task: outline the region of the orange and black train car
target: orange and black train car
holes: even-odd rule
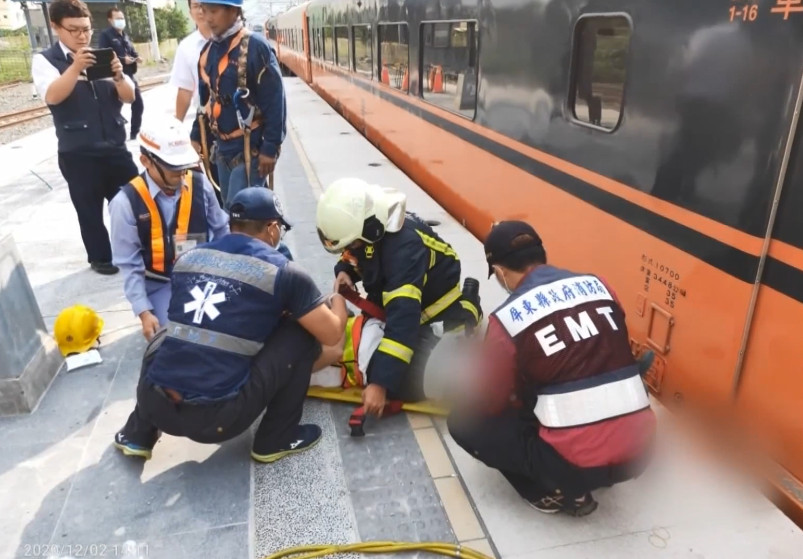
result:
[[[667,405],[721,412],[763,443],[780,469],[772,479],[779,506],[803,525],[803,125],[800,116],[803,82],[803,4],[794,0],[648,0],[521,0],[476,2],[312,0],[276,17],[276,44],[282,66],[303,79],[478,238],[483,239],[495,220],[522,219],[531,222],[543,237],[553,264],[603,274],[614,286],[625,308],[635,351],[651,348],[658,357],[647,378],[653,393]]]

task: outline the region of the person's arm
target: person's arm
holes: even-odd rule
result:
[[[170,77],[169,84],[177,88],[176,101],[176,111],[175,115],[178,120],[183,121],[191,105],[196,86],[193,74],[192,65],[198,63],[198,60],[189,60],[188,54],[186,49],[181,47],[185,45],[179,45],[174,59]]]
[[[361,277],[352,263],[353,258],[348,251],[344,251],[334,268],[335,279],[333,291],[338,293],[342,284],[353,290],[355,289],[355,284],[361,281]]]
[[[297,320],[299,324],[311,334],[324,346],[335,345],[343,335],[347,318],[345,301],[340,295],[334,294],[327,297],[322,296],[318,288],[310,276],[299,266],[293,262],[290,262],[282,268],[277,279],[277,295],[282,302],[284,307],[291,317]]]
[[[383,337],[371,361],[371,384],[376,384],[391,392],[399,389],[407,372],[414,353],[414,348],[418,338],[422,308],[422,290],[429,263],[429,250],[424,250],[419,238],[414,234],[414,238],[397,247],[384,246],[381,254],[383,269],[386,279],[382,294],[382,302],[386,315],[386,324]]]
[[[260,149],[260,155],[275,161],[284,138],[286,118],[285,95],[281,73],[276,57],[269,45],[258,41],[253,41],[254,49],[254,56],[249,56],[248,65],[248,74],[253,77],[254,89],[251,91],[256,93],[254,101],[262,112],[264,123],[262,130],[262,143]]]
[[[497,414],[510,406],[511,396],[515,391],[517,369],[515,356],[516,352],[515,346],[511,338],[507,334],[498,319],[492,315],[489,319],[485,339],[482,345],[478,371],[475,379],[476,385],[474,389],[478,404],[484,412],[493,415]]]
[[[211,240],[215,240],[229,233],[229,215],[221,208],[210,181],[204,174],[203,179],[205,202],[205,207],[208,227],[211,234]]]
[[[131,78],[123,73],[122,63],[119,58],[115,57],[112,62],[111,67],[114,74],[113,79],[118,96],[122,102],[129,104],[135,100],[136,93],[134,84]]]
[[[191,105],[194,92],[183,88],[178,88],[177,90],[175,106],[175,117],[180,121],[184,120]]]
[[[200,144],[201,140],[200,129],[198,119],[194,119],[192,124],[191,139],[197,150],[200,152]],[[209,98],[209,90],[204,81],[199,78],[198,87],[200,106],[205,106]],[[199,77],[201,74],[200,59],[199,57],[198,65]],[[211,48],[209,44],[207,43],[203,50]]]
[[[51,80],[52,74],[43,72],[45,64],[53,67],[46,59],[34,57],[35,66],[33,70],[35,81],[37,72],[40,76],[36,89],[45,91],[45,95],[39,95],[48,105],[58,105],[68,98],[74,89],[82,72],[95,62],[95,57],[86,47],[74,54],[73,62],[64,73]],[[58,70],[54,69],[58,75]]]
[[[121,269],[124,279],[124,293],[131,305],[134,313],[143,323],[143,331],[147,322],[151,317],[155,318],[152,313],[153,307],[147,296],[147,292],[145,284],[145,266],[142,254],[142,247],[130,202],[125,193],[121,189],[109,204],[110,224],[110,238],[113,255],[113,264]],[[147,338],[149,333],[144,332]]]
[[[43,102],[47,102],[47,96],[49,88],[54,81],[58,80],[61,75],[57,69],[41,54],[35,54],[32,58],[32,80],[39,97]]]

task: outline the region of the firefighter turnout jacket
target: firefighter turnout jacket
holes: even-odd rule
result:
[[[399,390],[415,353],[420,327],[443,321],[446,331],[465,325],[467,321],[479,322],[479,311],[474,304],[464,299],[460,289],[461,267],[458,256],[452,247],[438,236],[432,228],[414,214],[408,212],[400,231],[385,234],[381,240],[371,245],[365,245],[357,250],[345,251],[335,267],[335,275],[346,271],[354,283],[362,281],[368,300],[384,308],[386,313],[384,335],[370,361],[369,381],[382,386],[392,393]]]

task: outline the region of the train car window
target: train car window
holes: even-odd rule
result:
[[[372,61],[372,46],[371,27],[367,25],[352,26],[354,61],[354,67],[356,72],[369,78],[372,77],[373,62]]]
[[[324,58],[326,61],[334,63],[334,58],[335,48],[334,50],[333,27],[325,27],[324,30]]]
[[[629,20],[622,16],[590,16],[579,19],[575,31],[574,60],[572,72],[572,84],[569,104],[574,118],[579,121],[613,131],[620,122],[623,104],[627,57],[632,31]]]
[[[349,60],[349,50],[348,27],[342,26],[337,26],[335,29],[335,34],[337,49],[337,65],[348,69],[350,67]]]
[[[421,76],[421,94],[424,100],[473,120],[476,110],[477,64],[478,39],[476,22],[470,21],[451,22],[423,23],[421,28],[423,49]]]
[[[409,43],[409,31],[406,23],[394,23],[392,24],[381,24],[377,26],[379,45],[378,62],[380,81],[385,84],[396,89],[406,92],[408,91]]]

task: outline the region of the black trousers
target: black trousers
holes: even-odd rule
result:
[[[62,174],[67,183],[70,197],[77,214],[84,246],[87,253],[88,262],[112,262],[112,253],[108,231],[103,220],[103,200],[111,201],[119,189],[139,173],[130,153],[122,146],[118,151],[99,155],[94,155],[70,152],[58,154],[58,163]]]
[[[313,364],[320,354],[322,348],[315,338],[294,321],[287,319],[274,333],[253,360],[248,380],[235,398],[210,404],[174,403],[145,378],[145,373],[164,338],[165,330],[160,331],[150,343],[144,357],[137,392],[137,404],[124,429],[125,436],[134,443],[150,447],[158,437],[158,431],[188,438],[199,443],[219,443],[236,437],[250,427],[263,411],[265,412],[254,438],[253,449],[258,453],[269,453],[283,448],[292,441],[303,411],[303,404],[310,381]]]
[[[479,416],[456,412],[449,417],[447,423],[451,436],[459,446],[488,466],[497,469],[524,499],[535,501],[558,490],[568,497],[576,498],[601,487],[608,487],[640,475],[646,466],[647,458],[612,466],[581,468],[570,463],[538,435],[538,424],[531,412],[509,409],[498,416]]]
[[[131,105],[131,117],[130,138],[134,139],[140,130],[141,127],[142,117],[144,110],[144,104],[141,92],[137,82],[135,80],[135,99]],[[130,76],[133,81],[135,76]]]

